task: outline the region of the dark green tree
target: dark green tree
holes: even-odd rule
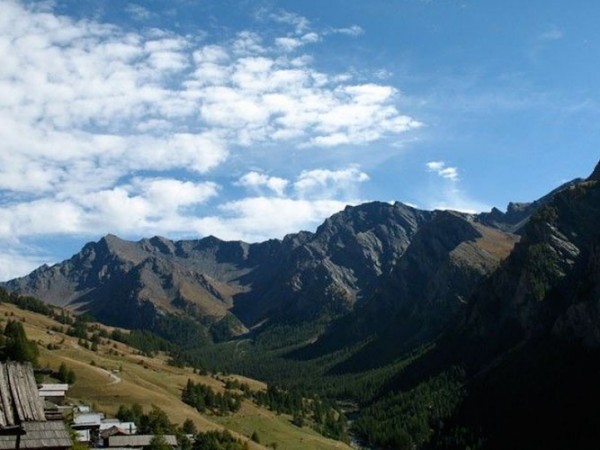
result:
[[[198,430],[196,425],[195,424],[192,420],[188,418],[184,422],[182,426],[182,431],[186,434],[192,434],[194,435],[198,433]]]
[[[25,331],[21,322],[9,320],[6,325],[3,333],[6,339],[5,345],[4,356],[5,359],[22,362],[32,362],[34,365],[37,364],[37,360],[39,353],[36,342],[28,340]]]
[[[157,434],[151,439],[149,447],[148,446],[149,450],[172,450],[171,446],[167,443],[163,435],[159,434]]]

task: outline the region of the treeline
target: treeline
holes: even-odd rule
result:
[[[129,406],[125,405],[120,405],[116,414],[116,417],[123,422],[135,422],[139,434],[153,434],[158,435],[173,434],[177,434],[177,426],[171,422],[167,414],[154,404],[149,412],[145,413],[141,405],[135,403]]]
[[[370,446],[384,449],[403,450],[421,448],[430,441],[435,432],[444,428],[445,421],[451,417],[463,399],[463,391],[462,386],[464,375],[463,371],[456,368],[419,384],[413,389],[406,392],[390,392],[361,412],[360,416],[353,426],[353,430]]]
[[[207,431],[209,432],[198,433],[195,437],[193,445],[193,450],[248,450],[249,448],[248,443],[235,438],[234,438],[232,434],[227,431]]]
[[[194,383],[192,380],[188,379],[187,383],[182,392],[181,398],[183,402],[197,409],[198,411],[203,413],[208,411],[214,414],[221,415],[238,412],[241,407],[242,401],[242,395],[234,393],[227,389],[224,393],[216,392],[209,386],[201,383]]]
[[[121,421],[135,423],[139,433],[144,434],[152,434],[158,437],[157,441],[155,444],[156,450],[160,449],[160,437],[166,435],[176,435],[180,450],[246,450],[249,448],[247,443],[235,438],[227,431],[219,431],[199,432],[193,422],[188,418],[181,427],[171,422],[168,416],[162,409],[155,405],[153,405],[150,411],[146,413],[138,403],[129,406],[125,405],[119,406],[116,416]],[[193,439],[189,440],[188,435],[192,435]]]
[[[39,350],[36,342],[28,339],[25,330],[21,321],[13,320],[9,319],[4,327],[0,336],[0,359],[3,361],[8,360],[20,362],[30,362],[36,367],[38,362]],[[62,363],[56,372],[52,372],[52,376],[62,383],[74,384],[76,377],[75,372]]]
[[[266,391],[258,391],[253,393],[253,398],[258,405],[266,407],[278,414],[288,414],[292,416],[292,423],[297,426],[301,427],[310,424],[319,432],[325,436],[340,440],[347,440],[347,419],[340,409],[336,407],[333,403],[315,396],[310,395],[297,389],[293,389],[287,390],[280,387],[269,385]]]
[[[17,294],[0,287],[0,302],[15,304],[18,308],[41,314],[51,318],[66,326],[66,334],[81,340],[79,345],[92,350],[96,350],[101,338],[109,338],[126,344],[140,351],[145,356],[153,357],[159,352],[172,352],[178,354],[178,349],[184,344],[189,346],[199,342],[207,343],[207,333],[202,326],[190,320],[169,315],[162,318],[155,325],[155,331],[137,329],[126,332],[116,329],[110,334],[103,328],[92,324],[95,320],[93,316],[87,314],[73,315],[60,308],[52,306],[36,298]]]
[[[155,356],[159,352],[167,352],[172,351],[175,347],[172,343],[162,338],[147,330],[133,330],[126,332],[116,329],[111,332],[110,337],[112,339],[130,346],[140,351],[143,355],[151,357]]]
[[[36,365],[39,354],[36,342],[28,339],[21,321],[8,320],[4,328],[0,337],[0,343],[2,360],[9,360],[21,362],[30,362]]]
[[[65,363],[61,363],[57,372],[54,374],[55,378],[62,383],[72,384],[76,381],[76,377],[75,372],[71,369],[67,367]]]
[[[5,288],[0,287],[0,302],[12,303],[21,309],[30,311],[50,317],[55,318],[57,308],[51,306],[36,298],[28,296],[23,296],[12,292],[8,292]]]

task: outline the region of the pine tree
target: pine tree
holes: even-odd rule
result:
[[[39,353],[36,342],[28,340],[25,331],[21,322],[9,320],[6,325],[4,331],[4,335],[6,338],[4,357],[14,361],[25,362],[27,361],[36,364]]]

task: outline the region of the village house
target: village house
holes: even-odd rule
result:
[[[134,422],[122,422],[118,419],[113,419],[105,418],[104,413],[97,413],[92,411],[88,408],[84,408],[85,413],[75,413],[71,426],[77,434],[77,441],[94,445],[104,442],[111,436],[117,434],[124,435],[135,434],[137,431],[137,427]],[[77,411],[82,411],[78,406]]]
[[[66,397],[66,393],[69,388],[69,384],[42,384],[38,386],[39,396],[45,401],[51,402],[57,405],[64,405]]]
[[[89,412],[78,414],[74,414],[73,421],[71,424],[71,428],[76,432],[78,441],[81,442],[95,444],[98,440],[102,421],[105,417],[103,413]]]
[[[100,431],[101,433],[107,430],[114,428],[118,428],[124,434],[137,434],[137,425],[133,422],[122,422],[118,419],[103,419],[100,425]]]
[[[113,435],[108,438],[107,447],[111,450],[115,450],[118,448],[127,448],[128,450],[137,449],[145,449],[149,448],[152,440],[155,436],[153,435]],[[162,437],[167,445],[173,448],[177,448],[177,441],[175,435],[164,435]]]

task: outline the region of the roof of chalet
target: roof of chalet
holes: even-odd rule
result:
[[[104,418],[104,413],[85,413],[83,414],[78,414],[74,416],[73,421],[73,426],[97,426],[99,427],[101,423]]]
[[[67,448],[72,446],[72,441],[62,421],[41,421],[39,422],[25,422],[21,425],[27,434],[21,435],[20,448],[24,449]],[[12,450],[16,448],[16,436],[0,436],[0,450]]]
[[[111,447],[110,450],[142,450],[142,447]]]
[[[64,397],[69,388],[69,384],[41,384],[38,388],[39,395],[43,397]]]
[[[0,363],[0,428],[8,427],[18,425],[23,422],[39,421],[43,422],[46,420],[44,412],[43,403],[38,393],[37,386],[34,377],[33,369],[30,363],[23,364],[12,362]]]
[[[57,383],[44,383],[39,385],[39,388],[38,388],[40,392],[51,391],[67,391],[69,388],[69,384]]]
[[[129,433],[124,429],[116,426],[112,426],[112,427],[100,431],[100,437],[103,439],[107,439],[111,436],[122,435],[127,435],[131,434]]]
[[[0,433],[0,450],[15,449],[17,436],[11,434],[14,428],[15,435],[21,428],[25,433],[20,438],[20,449],[68,448],[72,443],[63,421],[47,421],[44,410],[43,401],[39,395],[34,377],[33,369],[30,363],[5,362],[0,364],[0,431],[4,429],[5,433]]]
[[[123,431],[124,433],[129,435],[137,433],[137,428],[134,422],[119,422],[115,423],[101,423],[100,428],[100,433],[114,429],[118,429]]]
[[[113,435],[108,438],[108,447],[145,447],[149,446],[151,441],[154,437],[154,435]],[[172,446],[177,446],[176,436],[172,435],[164,435],[163,437],[166,443]]]

